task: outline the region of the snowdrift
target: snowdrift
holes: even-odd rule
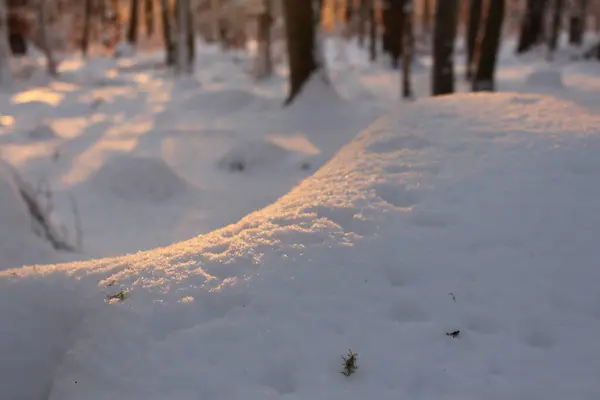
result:
[[[189,192],[191,185],[173,171],[166,162],[155,156],[131,154],[115,155],[105,162],[101,169],[95,172],[86,184],[105,194],[109,194],[123,200],[139,202],[163,203],[174,197],[182,196]]]
[[[600,359],[596,345],[600,324],[599,277],[600,179],[600,118],[566,102],[542,95],[468,94],[419,101],[377,121],[310,178],[275,203],[227,227],[172,246],[128,256],[35,269],[27,267],[0,274],[0,383],[6,398],[90,399],[365,399],[591,399],[600,397]],[[342,358],[350,348],[358,353],[358,371],[348,378],[341,374]],[[126,290],[126,300],[107,304],[104,298]]]
[[[55,263],[58,259],[50,243],[42,238],[39,233],[39,227],[29,212],[27,204],[20,192],[20,187],[13,170],[9,165],[0,160],[0,252],[2,256],[0,260],[0,271],[20,265],[36,264],[53,260]]]

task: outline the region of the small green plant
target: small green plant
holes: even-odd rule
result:
[[[349,376],[356,372],[358,368],[357,363],[357,358],[358,354],[349,349],[349,351],[346,357],[341,356],[344,361],[344,370],[340,372],[346,376]]]
[[[113,295],[108,295],[107,298],[108,301],[114,300],[123,301],[127,298],[127,293],[123,290]]]

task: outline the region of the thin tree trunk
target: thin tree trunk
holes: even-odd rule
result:
[[[138,33],[138,27],[139,5],[139,0],[130,0],[130,14],[128,30],[127,37],[127,42],[133,45],[135,45],[137,41]]]
[[[410,76],[412,71],[410,71],[412,62],[414,38],[413,27],[413,0],[406,0],[403,9],[403,16],[404,24],[402,58],[403,58],[402,69],[402,97],[407,99],[412,97],[412,90]]]
[[[559,36],[561,29],[561,21],[563,14],[564,4],[564,0],[554,0],[553,8],[552,13],[553,11],[551,29],[548,45],[550,54],[554,53],[557,47]]]
[[[7,86],[11,84],[12,80],[12,74],[10,61],[11,53],[8,40],[8,17],[7,13],[8,9],[6,5],[6,0],[0,0],[0,86]]]
[[[543,37],[544,14],[546,9],[547,0],[527,0],[525,15],[521,25],[521,30],[518,45],[516,50],[517,54],[521,54],[529,50],[540,41]]]
[[[454,93],[454,75],[453,60],[454,44],[456,36],[459,10],[459,5],[458,0],[441,0],[437,2],[436,9],[434,31],[434,60],[432,82],[432,92],[433,96]]]
[[[211,18],[212,25],[211,26],[212,34],[215,41],[218,41],[221,35],[221,27],[219,22],[220,20],[220,0],[210,0]]]
[[[185,72],[189,59],[187,41],[188,30],[187,25],[188,20],[187,13],[187,0],[177,0],[176,3],[177,27],[177,37],[176,50],[177,54],[176,63],[176,71],[181,74]]]
[[[505,0],[489,0],[488,9],[486,15],[484,35],[479,46],[476,75],[473,80],[473,91],[491,91],[495,90],[494,77],[498,50],[500,46],[502,26],[504,18],[505,8]]]
[[[470,0],[467,32],[466,79],[470,81],[472,78],[474,67],[474,56],[478,33],[482,16],[482,12],[483,0]]]
[[[375,8],[375,0],[369,0],[369,45],[370,59],[373,63],[377,58],[377,26]]]
[[[145,15],[145,21],[146,33],[148,37],[151,37],[154,33],[154,0],[145,0],[145,5],[144,9]]]
[[[162,24],[164,41],[166,58],[166,65],[171,66],[175,64],[175,44],[173,38],[172,22],[171,11],[169,5],[168,0],[161,0],[161,8]]]
[[[287,99],[285,105],[291,104],[302,89],[305,84],[310,78],[320,67],[316,58],[316,50],[315,13],[313,1],[303,0],[285,0],[283,5],[286,24],[286,30],[288,54],[290,70],[290,91]]]
[[[185,0],[187,20],[186,29],[187,27],[187,57],[188,55],[187,64],[187,69],[190,74],[193,72],[196,53],[195,50],[195,33],[194,18],[191,7],[191,0]]]
[[[390,3],[389,5],[390,0],[381,0],[381,20],[383,27],[381,33],[382,47],[383,53],[390,53],[390,24],[391,26],[390,17]]]
[[[47,69],[50,76],[54,77],[58,76],[58,71],[57,64],[49,44],[48,37],[46,14],[46,8],[49,0],[38,0],[37,8],[38,16],[38,36],[37,40],[40,47],[45,56],[47,64]]]
[[[570,17],[569,32],[569,43],[576,46],[581,46],[583,43],[583,38],[585,30],[585,22],[587,13],[588,5],[588,0],[576,0],[572,13]]]
[[[83,35],[81,43],[81,50],[84,57],[87,57],[89,42],[91,26],[91,16],[92,0],[85,0],[84,7],[84,20]]]
[[[263,0],[263,7],[262,11],[258,16],[258,52],[257,61],[256,76],[258,79],[262,79],[272,76],[271,39],[271,27],[273,22],[272,13],[271,0]]]
[[[366,33],[366,27],[368,16],[368,0],[360,0],[359,7],[358,31],[358,44],[360,48],[364,48],[364,45]]]

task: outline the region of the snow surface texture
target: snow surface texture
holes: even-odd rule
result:
[[[0,273],[0,355],[3,397],[14,399],[89,400],[112,399],[324,399],[547,399],[596,399],[600,397],[598,337],[600,330],[599,249],[600,159],[600,118],[573,104],[543,95],[508,94],[459,95],[419,101],[376,122],[314,175],[273,204],[225,228],[168,247],[121,257],[35,269],[28,267]],[[358,353],[358,371],[349,378],[341,374],[342,358],[349,348]],[[103,297],[127,290],[125,301],[106,304]],[[445,333],[460,330],[455,339]]]

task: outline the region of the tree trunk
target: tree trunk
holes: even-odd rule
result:
[[[501,33],[505,10],[505,0],[489,0],[485,23],[485,29],[484,34],[478,47],[477,68],[473,82],[473,91],[492,91],[495,89],[494,78],[497,56],[501,40]]]
[[[431,30],[431,5],[430,0],[422,0],[423,2],[423,11],[421,25],[422,23],[422,32],[423,38],[425,41],[430,34]]]
[[[192,73],[194,69],[195,55],[195,35],[194,16],[192,12],[191,0],[185,0],[187,20],[186,29],[187,27],[187,57],[187,65],[188,73]]]
[[[91,16],[92,0],[85,0],[84,7],[84,18],[83,35],[81,43],[81,49],[83,57],[87,57],[89,42],[91,26]]]
[[[569,42],[571,45],[580,46],[583,44],[583,38],[585,31],[585,23],[587,12],[588,4],[588,0],[576,0],[570,17],[569,32]]]
[[[402,57],[403,61],[402,66],[402,97],[407,99],[412,97],[412,90],[410,78],[410,71],[412,62],[414,38],[413,27],[413,0],[406,0],[403,9],[403,24],[404,24]]]
[[[127,42],[133,45],[135,45],[137,41],[138,27],[139,2],[140,0],[130,0],[130,13],[128,30],[127,35]]]
[[[258,16],[258,53],[257,60],[256,77],[259,79],[263,79],[271,76],[273,71],[271,52],[271,27],[273,22],[272,13],[271,0],[263,0],[263,7],[262,11]]]
[[[404,8],[405,2],[408,0],[386,0],[388,17],[386,26],[388,45],[391,61],[391,68],[398,69],[400,65],[400,57],[402,53],[402,49],[405,17]]]
[[[459,10],[459,5],[458,0],[441,0],[437,2],[436,9],[434,31],[434,47],[433,52],[434,57],[432,83],[432,92],[433,96],[454,93],[454,83],[453,60],[454,44],[456,36]]]
[[[382,0],[381,7],[381,20],[383,27],[381,34],[382,47],[383,53],[390,53],[390,30],[389,26],[391,25],[390,18],[390,3],[389,5],[390,0]]]
[[[290,91],[287,99],[285,105],[291,104],[302,89],[304,85],[317,70],[320,66],[317,61],[316,56],[316,52],[315,12],[313,2],[306,0],[284,0],[284,12],[286,29],[287,43],[290,73]]]
[[[521,54],[529,50],[543,38],[544,15],[546,8],[547,0],[527,0],[526,12],[521,25],[521,30],[518,45],[516,50],[517,54]]]
[[[0,0],[0,87],[10,85],[12,81],[12,74],[10,61],[11,53],[8,41],[8,17],[7,13],[8,9],[6,5],[6,0]]]
[[[368,0],[360,0],[359,7],[358,31],[358,44],[360,48],[364,48],[364,45],[366,33],[366,27],[368,16],[369,11]]]
[[[188,69],[186,68],[189,58],[187,42],[188,32],[187,0],[177,0],[176,3],[177,27],[177,34],[176,51],[177,55],[176,62],[176,70],[180,75]]]
[[[559,36],[561,29],[561,21],[563,14],[564,4],[564,0],[554,0],[554,4],[552,17],[551,30],[548,45],[550,54],[554,53],[557,47]]]
[[[154,33],[154,0],[145,0],[145,5],[144,9],[145,13],[145,21],[146,33],[148,37],[151,37]]]
[[[467,33],[466,75],[466,79],[470,81],[472,78],[475,66],[474,65],[474,59],[475,47],[477,42],[481,19],[482,17],[482,12],[483,0],[470,0]]]
[[[163,33],[165,49],[166,59],[166,65],[171,66],[175,64],[175,45],[172,33],[172,22],[171,11],[169,5],[168,0],[161,0],[161,12]]]
[[[37,9],[38,14],[37,19],[38,26],[37,37],[38,44],[46,59],[47,65],[47,70],[50,76],[55,77],[58,75],[58,71],[57,64],[49,44],[48,37],[46,13],[47,0],[38,0]]]
[[[375,10],[375,0],[369,0],[369,45],[370,59],[373,63],[377,58],[377,26]]]

